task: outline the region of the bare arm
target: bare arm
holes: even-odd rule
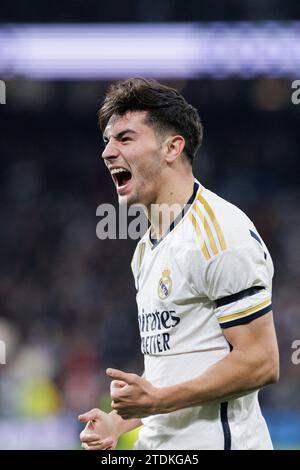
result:
[[[204,373],[197,378],[174,386],[161,389],[161,398],[163,402],[164,413],[191,406],[197,406],[213,402],[219,402],[242,396],[278,380],[279,366],[278,350],[272,315],[270,313],[246,325],[235,326],[224,330],[225,337],[234,349],[227,356],[212,366]]]
[[[244,395],[263,386],[277,381],[279,368],[278,350],[272,313],[269,313],[257,319],[248,324],[237,326],[224,330],[225,337],[232,346],[232,351],[223,359],[219,361],[202,374],[196,378],[170,387],[156,388],[144,379],[133,374],[126,374],[120,371],[108,370],[108,375],[125,381],[127,386],[115,391],[112,395],[113,401],[112,406],[122,418],[142,417],[154,414],[166,413],[192,406],[199,406],[214,402],[220,402]]]

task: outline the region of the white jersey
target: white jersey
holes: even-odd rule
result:
[[[154,387],[166,387],[195,378],[230,353],[230,347],[222,331],[226,328],[247,323],[271,311],[271,289],[273,273],[273,264],[269,253],[253,224],[243,212],[195,181],[194,192],[183,213],[172,225],[167,233],[157,242],[150,241],[150,228],[137,245],[132,262],[137,292],[138,316],[141,339],[141,347],[145,364],[145,377]],[[266,424],[260,410],[257,396],[258,391],[223,403],[188,408],[165,414],[154,415],[143,419],[143,425],[135,449],[271,449],[272,445]]]

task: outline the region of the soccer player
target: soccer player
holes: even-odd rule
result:
[[[120,203],[144,205],[151,225],[138,244],[133,257],[132,266],[137,292],[138,318],[145,369],[143,376],[107,368],[107,375],[113,379],[111,387],[112,412],[108,414],[96,408],[80,416],[80,421],[88,423],[80,436],[84,449],[114,449],[121,434],[142,425],[135,449],[272,449],[272,442],[258,402],[258,389],[278,380],[278,350],[272,315],[271,296],[273,265],[267,248],[253,224],[243,212],[206,188],[193,177],[192,162],[202,141],[202,125],[197,112],[176,90],[156,82],[138,78],[114,84],[108,92],[99,113],[99,123],[104,136],[105,148],[102,156],[115,184]],[[165,216],[166,208],[173,206],[170,223]]]

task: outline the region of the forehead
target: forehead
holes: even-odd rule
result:
[[[133,130],[137,133],[154,133],[151,127],[144,122],[147,116],[147,111],[129,111],[122,116],[118,115],[112,115],[103,133],[103,137],[108,137],[113,134],[115,135],[127,129]]]

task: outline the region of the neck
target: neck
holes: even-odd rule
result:
[[[171,224],[181,211],[193,193],[194,182],[195,180],[193,174],[190,172],[185,175],[175,176],[170,177],[164,182],[160,182],[160,189],[156,199],[151,205],[147,207],[147,215],[151,225],[151,234],[153,238],[160,238],[169,228]]]

